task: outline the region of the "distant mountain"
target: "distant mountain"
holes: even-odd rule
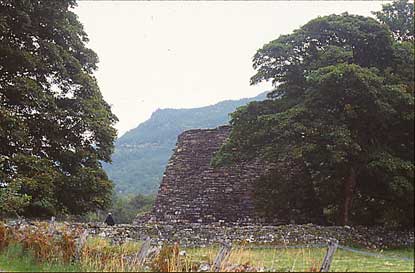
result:
[[[267,91],[257,96],[252,98],[246,98],[238,100],[226,100],[213,105],[204,107],[187,109],[157,109],[148,120],[142,123],[137,127],[127,132],[116,141],[115,146],[115,151],[112,156],[113,164],[104,164],[104,169],[115,184],[115,189],[117,193],[125,194],[132,193],[152,194],[157,192],[166,165],[173,151],[179,134],[186,130],[201,128],[212,128],[229,123],[229,114],[238,107],[253,101],[265,100]]]

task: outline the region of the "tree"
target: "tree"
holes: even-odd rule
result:
[[[329,220],[342,225],[368,219],[373,224],[378,222],[405,225],[413,225],[414,164],[413,157],[414,117],[413,76],[413,52],[408,44],[396,44],[388,28],[373,19],[345,14],[315,18],[292,34],[282,36],[266,45],[255,54],[253,62],[258,73],[251,78],[251,84],[270,79],[277,87],[269,95],[270,101],[251,103],[232,114],[232,131],[229,139],[214,160],[214,164],[219,165],[259,156],[273,163],[287,162],[296,166],[297,175],[302,177],[303,189],[310,188],[314,190],[294,190],[299,187],[294,175],[288,170],[277,170],[269,176],[275,187],[284,183],[289,187],[284,191],[291,196],[278,197],[283,200],[318,200],[312,204],[337,215],[328,215]],[[373,204],[379,207],[373,211]],[[380,214],[379,208],[384,209]]]
[[[132,223],[138,215],[150,212],[154,204],[155,200],[155,195],[147,195],[137,194],[139,195],[121,196],[114,196],[113,200],[112,211],[114,218],[117,223]]]
[[[398,41],[408,41],[414,39],[414,4],[406,0],[399,0],[392,3],[383,5],[382,11],[374,12],[373,13],[377,17],[379,21],[387,25],[393,33],[395,37]]]
[[[340,63],[354,63],[364,67],[376,67],[383,70],[390,65],[393,52],[391,34],[387,27],[380,24],[375,20],[371,18],[344,13],[340,16],[334,15],[316,18],[289,35],[283,35],[258,50],[253,59],[253,67],[258,71],[251,79],[251,84],[255,84],[261,81],[270,81],[274,84],[282,84],[271,94],[271,98],[283,93],[287,94],[292,92],[295,97],[300,90],[304,89],[305,77],[309,72],[324,66]]]
[[[92,50],[85,47],[88,38],[76,16],[70,9],[76,5],[75,0],[52,1],[4,0],[0,2],[0,177],[2,192],[13,188],[15,193],[23,198],[30,197],[30,201],[24,211],[26,215],[55,214],[59,212],[82,213],[93,209],[107,207],[110,203],[112,186],[101,166],[101,162],[109,162],[116,133],[112,126],[117,120],[101,94],[92,72],[97,68],[98,57]]]

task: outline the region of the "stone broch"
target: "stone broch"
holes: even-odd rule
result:
[[[254,206],[253,193],[255,182],[264,172],[269,171],[268,165],[256,160],[248,162],[241,162],[236,165],[227,167],[213,168],[210,164],[213,156],[230,135],[231,126],[222,126],[214,129],[198,129],[186,131],[179,135],[175,151],[169,161],[161,183],[152,215],[159,221],[188,222],[198,223],[225,222],[232,222],[247,223],[257,221],[258,217]]]

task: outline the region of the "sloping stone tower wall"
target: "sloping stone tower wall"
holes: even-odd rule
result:
[[[169,161],[161,183],[154,208],[153,215],[159,221],[200,222],[205,223],[216,222],[220,220],[227,222],[252,222],[257,218],[253,199],[254,182],[267,170],[267,165],[258,161],[244,162],[234,166],[217,168],[211,168],[210,163],[212,158],[229,136],[231,128],[230,126],[222,126],[214,129],[205,129],[189,130],[179,135],[175,151]]]

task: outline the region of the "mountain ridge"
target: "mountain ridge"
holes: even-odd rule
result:
[[[115,150],[112,156],[112,164],[103,163],[103,166],[109,177],[114,183],[116,192],[120,194],[153,194],[157,192],[166,165],[172,153],[176,143],[178,135],[184,131],[192,129],[213,128],[228,124],[230,118],[229,114],[235,111],[239,107],[247,104],[252,101],[265,99],[268,92],[264,92],[254,97],[221,101],[215,104],[196,108],[184,108],[176,109],[172,108],[158,109],[154,111],[149,119],[141,123],[135,128],[128,131],[115,141]]]

